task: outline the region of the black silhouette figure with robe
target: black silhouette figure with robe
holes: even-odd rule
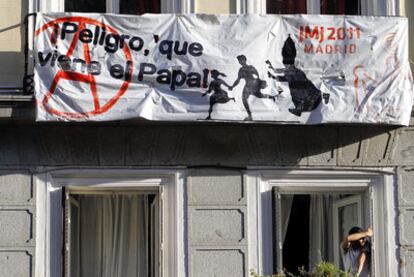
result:
[[[222,89],[221,85],[227,86],[225,87],[230,88],[230,86],[226,82],[219,78],[221,76],[225,77],[227,76],[223,73],[222,73],[217,70],[211,70],[211,75],[213,79],[210,83],[208,90],[201,96],[205,96],[210,93],[213,92],[213,93],[210,97],[209,102],[210,100],[209,114],[206,119],[209,120],[211,119],[211,114],[213,110],[213,106],[217,103],[226,103],[230,101],[231,100],[235,101],[235,98],[233,97],[230,98],[227,93],[227,92]]]
[[[264,94],[260,91],[268,86],[267,85],[266,81],[260,79],[256,68],[251,65],[247,65],[247,58],[243,55],[238,55],[237,58],[241,66],[239,70],[237,78],[233,84],[228,90],[231,90],[238,85],[241,79],[244,79],[245,83],[242,93],[242,101],[248,115],[244,120],[252,120],[252,114],[249,106],[248,99],[250,95],[252,95],[258,98],[266,98],[275,100],[275,96]]]
[[[271,65],[270,61],[266,61],[272,71],[277,74],[283,74],[281,75],[274,75],[270,72],[267,73],[269,77],[281,82],[288,82],[291,97],[295,107],[293,108],[289,108],[289,112],[297,116],[301,116],[302,112],[310,112],[317,108],[321,102],[322,98],[321,91],[308,79],[303,71],[297,68],[294,64],[296,56],[296,52],[295,43],[289,35],[284,44],[282,50],[283,63],[286,67],[276,69]],[[327,104],[329,100],[329,94],[324,93],[323,98]]]

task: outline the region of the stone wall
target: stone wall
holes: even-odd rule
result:
[[[248,271],[247,264],[247,204],[245,192],[246,191],[242,175],[236,171],[220,170],[221,171],[203,170],[192,170],[189,174],[187,183],[188,199],[188,221],[189,261],[189,276],[209,277],[212,276],[225,276],[232,277],[247,276]]]
[[[242,171],[249,166],[265,167],[340,168],[368,168],[387,167],[396,169],[399,228],[400,263],[402,276],[412,276],[414,272],[414,232],[411,227],[414,223],[414,127],[402,128],[378,126],[291,126],[269,125],[189,124],[149,124],[139,123],[104,125],[98,124],[76,125],[52,124],[9,124],[0,125],[0,276],[33,276],[35,245],[35,198],[32,178],[35,173],[50,168],[107,168],[120,167],[137,168],[181,166],[188,167],[187,188],[187,205],[189,272],[191,276],[212,276],[223,272],[231,276],[240,276],[247,273],[247,225],[246,214],[247,206]]]
[[[33,276],[34,268],[35,238],[35,199],[32,179],[32,175],[27,171],[15,170],[1,170],[0,173],[0,276]]]
[[[414,147],[412,143],[414,136],[414,128],[379,127],[371,126],[283,126],[271,125],[267,126],[221,125],[153,125],[105,126],[93,124],[83,126],[82,125],[43,125],[0,125],[0,165],[33,167],[40,166],[168,166],[183,165],[191,167],[200,166],[231,166],[235,167],[258,166],[381,166],[408,166],[414,164]]]

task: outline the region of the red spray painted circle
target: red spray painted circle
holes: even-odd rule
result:
[[[69,119],[81,119],[105,113],[113,107],[126,91],[131,81],[133,68],[133,62],[130,50],[126,44],[123,48],[126,60],[130,62],[128,79],[124,81],[119,89],[105,104],[101,106],[95,78],[94,75],[87,73],[87,74],[69,71],[59,70],[55,76],[46,94],[42,100],[38,100],[38,105],[43,108],[49,113],[58,116]],[[58,110],[50,106],[49,101],[55,92],[55,91],[60,80],[68,80],[86,83],[90,84],[91,93],[93,99],[94,109],[90,111],[80,112],[67,112]],[[45,31],[52,29],[51,38],[52,43],[56,42],[54,32],[58,32],[57,24],[65,22],[74,22],[79,24],[79,27],[72,40],[66,56],[71,57],[79,40],[79,32],[84,28],[86,24],[91,25],[98,26],[105,29],[108,32],[119,35],[115,29],[97,20],[85,17],[75,16],[71,16],[57,19],[49,22],[36,30],[35,35],[36,37]],[[84,58],[86,63],[90,63],[91,59],[88,43],[84,43],[83,46]]]

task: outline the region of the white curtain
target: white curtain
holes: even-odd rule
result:
[[[339,243],[333,241],[332,206],[333,200],[340,198],[336,195],[324,194],[312,194],[310,197],[310,216],[309,237],[310,235],[309,244],[309,268],[312,268],[321,261],[327,261],[334,262],[333,243]]]
[[[149,211],[148,196],[144,195],[93,195],[93,196],[80,196],[80,218],[81,222],[80,229],[80,277],[101,277],[148,276],[149,272],[149,242],[148,238],[149,222]]]

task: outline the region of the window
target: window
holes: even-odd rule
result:
[[[361,14],[361,4],[359,0],[353,0],[349,1],[343,0],[321,0],[321,14],[339,14],[356,15]]]
[[[274,14],[288,14],[303,13],[307,13],[307,11],[306,0],[267,0],[267,13]]]
[[[36,179],[37,210],[36,235],[36,276],[60,276],[63,271],[66,276],[92,276],[91,271],[101,276],[146,276],[151,277],[166,276],[183,276],[185,262],[184,251],[184,238],[182,178],[179,172],[157,171],[108,170],[94,170],[76,171],[67,170],[56,172],[39,174]]]
[[[72,189],[65,193],[65,276],[75,277],[96,275],[101,276],[135,276],[156,277],[160,276],[159,266],[159,240],[159,191],[141,191],[103,190],[79,191]]]
[[[286,269],[295,274],[299,265],[309,269],[320,261],[328,261],[334,263],[339,267],[343,267],[340,248],[340,243],[352,226],[359,226],[365,228],[372,226],[374,233],[371,242],[371,270],[374,276],[392,276],[398,269],[394,223],[396,217],[393,186],[393,175],[386,172],[373,173],[356,171],[312,171],[290,170],[292,171],[256,172],[250,173],[246,180],[248,185],[249,255],[249,268],[257,269],[260,274],[267,275],[279,273]]]
[[[168,0],[59,0],[55,1],[47,0],[40,0],[40,10],[43,12],[57,12],[61,11],[72,12],[84,12],[107,13],[135,14],[154,13],[160,13],[163,5],[168,9]]]
[[[160,13],[160,0],[114,0],[109,2],[109,5],[107,5],[107,0],[65,0],[65,11],[70,12],[95,12],[99,13],[112,12],[118,12],[122,14],[132,14],[155,13]]]
[[[273,187],[273,216],[274,220],[272,230],[275,241],[282,242],[275,245],[275,259],[273,271],[278,272],[285,270],[296,275],[300,274],[298,268],[303,267],[307,270],[312,270],[320,261],[326,261],[335,264],[344,271],[339,243],[347,234],[352,227],[357,226],[366,229],[371,226],[369,215],[369,202],[367,196],[367,192],[363,190],[352,193],[345,191],[331,191],[313,190],[297,192],[288,189],[281,193],[277,187]]]
[[[65,11],[70,12],[95,12],[102,13],[106,12],[106,0],[81,0],[83,1],[77,0],[65,0]]]
[[[331,14],[339,14],[356,15],[361,14],[361,0],[294,0],[267,0],[266,7],[267,13],[274,14],[295,14],[302,13]]]
[[[161,11],[160,7],[161,5],[160,0],[147,0],[143,1],[131,0],[121,0],[120,3],[120,13],[123,14],[133,14],[154,13],[160,13]]]

